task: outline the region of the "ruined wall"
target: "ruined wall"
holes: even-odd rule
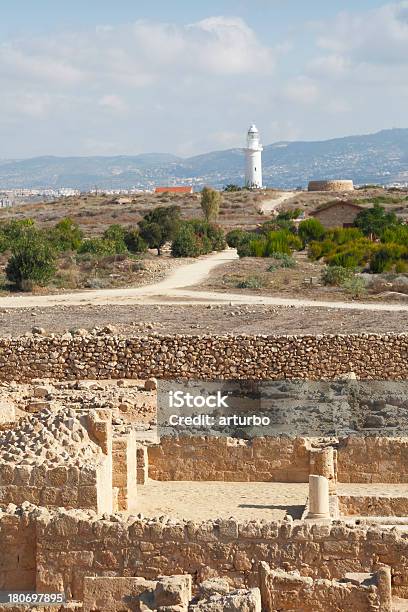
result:
[[[159,445],[148,447],[149,477],[155,480],[224,481],[308,482],[310,457],[308,441],[300,438],[295,439],[264,437],[251,440],[241,440],[229,438],[179,436],[181,437],[162,437]]]
[[[148,458],[148,474],[153,480],[230,481],[308,482],[309,474],[318,474],[326,476],[330,482],[355,483],[408,483],[408,438],[364,437],[350,436],[341,440],[333,455],[334,472],[321,471],[322,466],[316,465],[316,458],[321,456],[313,446],[313,439],[281,437],[261,437],[248,440],[219,437],[179,436],[181,437],[162,437],[159,445],[152,445],[147,448]]]
[[[25,516],[21,516],[11,513],[0,511],[0,591],[27,590],[35,591],[36,579],[36,536],[35,521]]]
[[[403,497],[368,495],[338,495],[339,508],[340,516],[354,516],[352,515],[367,517],[371,516],[392,517],[408,517],[408,497]]]
[[[271,523],[264,521],[238,522],[232,519],[198,523],[156,519],[144,520],[132,516],[122,520],[115,516],[110,520],[85,518],[85,513],[73,512],[45,515],[35,518],[37,525],[37,590],[59,591],[65,587],[75,600],[83,597],[83,580],[85,576],[101,576],[104,572],[123,577],[136,575],[155,580],[156,576],[189,573],[199,580],[215,573],[229,578],[235,586],[257,587],[259,582],[259,562],[264,561],[272,567],[284,567],[287,571],[301,568],[302,574],[317,578],[341,578],[347,572],[371,572],[375,563],[383,563],[392,567],[395,594],[408,596],[408,541],[395,532],[383,532],[379,529],[341,524],[325,525],[313,525],[296,522]]]
[[[298,573],[290,573],[279,570],[271,570],[266,563],[261,563],[260,580],[263,607],[268,610],[279,610],[279,612],[298,610],[305,612],[343,612],[347,610],[356,610],[360,612],[391,612],[391,584],[389,568],[384,566],[376,573],[372,575],[366,575],[364,579],[340,582],[335,580],[331,581],[320,579],[314,580],[309,577],[302,576]]]
[[[300,523],[254,521],[239,523],[233,519],[199,523],[162,519],[137,519],[134,515],[121,519],[116,515],[104,520],[87,511],[45,511],[25,504],[25,509],[16,509],[0,515],[0,543],[7,554],[1,555],[0,576],[3,589],[34,588],[33,580],[35,571],[35,587],[38,592],[61,592],[65,589],[68,597],[82,601],[84,593],[84,577],[89,576],[138,576],[154,580],[160,575],[191,574],[199,581],[217,574],[228,578],[235,587],[257,587],[259,583],[259,563],[263,561],[273,568],[285,568],[285,571],[300,570],[305,577],[333,579],[342,578],[348,572],[371,572],[381,563],[391,566],[394,595],[408,597],[408,540],[394,531],[383,531],[365,526],[353,526],[338,522],[331,525],[315,525]]]
[[[322,180],[320,181],[310,181],[308,185],[308,191],[326,191],[330,192],[335,191],[353,191],[354,189],[353,180]]]
[[[57,378],[61,380],[83,378],[147,378],[151,376],[166,379],[181,377],[209,380],[224,379],[274,379],[297,378],[314,380],[337,377],[342,374],[354,371],[359,379],[408,379],[408,334],[377,334],[307,336],[196,336],[154,335],[143,337],[126,338],[118,336],[90,334],[84,337],[73,336],[68,333],[60,336],[30,336],[13,339],[0,339],[0,380],[24,382],[39,377]]]
[[[137,490],[137,456],[135,432],[133,431],[128,434],[114,437],[112,445],[112,486],[118,488],[118,510],[135,510],[136,506]]]
[[[0,504],[5,505],[10,503],[21,504],[27,501],[34,504],[49,507],[81,508],[98,509],[98,486],[102,487],[106,486],[100,480],[97,467],[60,466],[50,469],[45,466],[18,465],[2,464],[0,468]],[[100,511],[107,510],[103,506]]]
[[[377,436],[362,437],[350,436],[341,440],[338,449],[338,482],[379,483],[408,483],[408,438],[376,437]]]

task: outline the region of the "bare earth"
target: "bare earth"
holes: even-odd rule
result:
[[[0,336],[17,336],[30,331],[34,326],[44,328],[47,333],[56,333],[79,328],[89,329],[114,324],[118,332],[127,335],[144,335],[156,332],[161,334],[314,334],[361,333],[365,332],[378,333],[399,333],[408,331],[408,312],[382,312],[317,308],[251,306],[231,306],[225,305],[208,307],[201,305],[139,305],[118,306],[108,305],[63,306],[48,308],[0,309]]]

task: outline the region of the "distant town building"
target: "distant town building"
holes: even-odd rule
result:
[[[258,189],[262,188],[262,154],[263,148],[260,142],[260,137],[259,132],[256,126],[252,123],[247,133],[247,147],[244,149],[246,158],[245,185],[252,189]]]
[[[12,202],[10,198],[0,196],[0,208],[7,208],[12,206]]]
[[[352,226],[358,213],[364,208],[350,202],[342,201],[331,202],[321,206],[309,215],[319,220],[325,228],[344,227],[348,227]]]
[[[156,187],[155,189],[155,193],[162,193],[171,192],[169,193],[192,194],[193,192],[193,187],[191,186],[165,186],[163,187]]]

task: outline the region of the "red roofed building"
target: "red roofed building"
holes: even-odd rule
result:
[[[167,192],[174,193],[182,193],[189,194],[193,193],[193,187],[189,186],[168,186],[164,187],[156,187],[155,189],[155,193],[163,193]]]

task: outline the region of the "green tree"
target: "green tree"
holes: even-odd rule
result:
[[[157,207],[146,215],[139,224],[141,237],[145,240],[149,247],[157,249],[158,255],[161,255],[161,250],[165,243],[173,240],[177,233],[180,223],[180,207],[174,205],[166,207]]]
[[[201,207],[203,211],[205,218],[207,222],[214,221],[216,220],[219,214],[220,207],[222,199],[220,192],[214,189],[208,187],[204,187],[201,193]]]
[[[15,285],[19,290],[31,290],[34,285],[46,285],[49,280],[53,277],[56,271],[56,256],[55,251],[49,242],[38,232],[32,231],[16,242],[12,249],[12,254],[6,266],[6,275],[9,281]]]
[[[395,213],[393,212],[386,212],[384,208],[377,201],[372,208],[360,211],[356,217],[354,223],[356,227],[361,229],[364,234],[372,238],[380,238],[383,232],[387,229],[397,225],[400,223]]]
[[[147,251],[147,246],[146,242],[142,237],[139,230],[136,228],[131,228],[126,231],[124,238],[125,243],[128,250],[132,253],[143,253]]]

